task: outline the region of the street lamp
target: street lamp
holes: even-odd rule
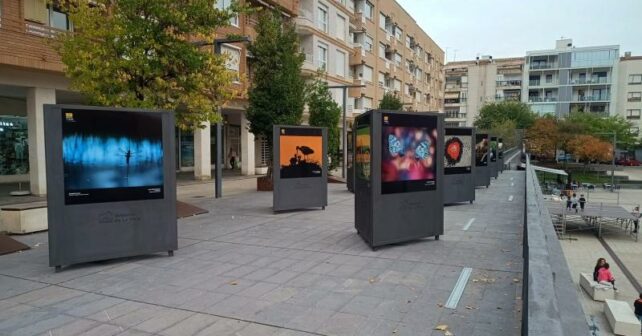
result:
[[[215,198],[222,198],[222,167],[223,163],[222,132],[222,120],[216,124],[216,149],[215,172]],[[223,44],[240,43],[248,43],[252,41],[249,36],[231,36],[224,38],[216,39],[212,42],[204,41],[196,41],[192,44],[198,47],[209,46],[214,45],[214,52],[217,56],[221,54],[221,47]],[[222,117],[222,114],[219,107],[219,113]]]
[[[343,141],[342,146],[343,153],[342,172],[342,177],[346,179],[347,173],[346,175],[347,159],[347,123],[346,119],[347,99],[347,89],[352,88],[362,88],[367,86],[365,85],[333,85],[328,87],[328,89],[342,89],[343,97],[342,99],[343,103],[342,128],[342,137]]]

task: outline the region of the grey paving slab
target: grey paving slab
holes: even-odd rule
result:
[[[209,210],[208,214],[179,220],[180,249],[171,258],[161,254],[79,265],[55,274],[47,265],[46,235],[40,234],[19,238],[37,247],[23,253],[0,257],[0,332],[49,328],[52,333],[111,335],[313,335],[438,335],[432,330],[436,324],[446,323],[455,335],[510,334],[520,326],[517,308],[522,276],[521,246],[523,190],[523,173],[506,171],[487,188],[478,189],[476,203],[445,207],[445,233],[438,242],[431,238],[370,250],[354,231],[353,196],[341,185],[329,185],[329,204],[325,211],[319,210],[273,214],[271,193],[246,193],[220,199],[198,198],[192,203]],[[456,310],[442,308],[463,267],[473,267],[473,273]],[[475,218],[467,231],[462,230],[471,218]]]

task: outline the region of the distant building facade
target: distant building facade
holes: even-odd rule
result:
[[[642,124],[641,114],[642,110],[642,56],[632,56],[630,52],[626,52],[624,57],[620,58],[619,66],[617,98],[617,113],[625,118],[633,124],[631,130],[634,134],[639,135]]]

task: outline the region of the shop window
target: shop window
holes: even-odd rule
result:
[[[0,175],[16,175],[27,174],[29,171],[28,153],[27,122],[26,117],[8,116],[0,116]]]

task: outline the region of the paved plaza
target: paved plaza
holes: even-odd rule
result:
[[[43,233],[16,237],[34,248],[26,252],[0,256],[0,335],[252,335],[518,335],[521,327],[522,243],[524,191],[524,172],[506,171],[488,188],[478,189],[476,203],[445,207],[445,234],[437,241],[431,238],[411,243],[380,248],[372,252],[354,230],[354,196],[341,184],[329,184],[329,205],[326,209],[274,214],[271,210],[272,193],[243,192],[215,200],[193,192],[179,193],[179,199],[207,209],[210,213],[179,220],[179,249],[172,258],[162,254],[71,266],[58,273],[48,266],[47,234]],[[473,271],[456,310],[443,307],[464,267],[471,267]],[[448,330],[434,330],[439,325]]]

